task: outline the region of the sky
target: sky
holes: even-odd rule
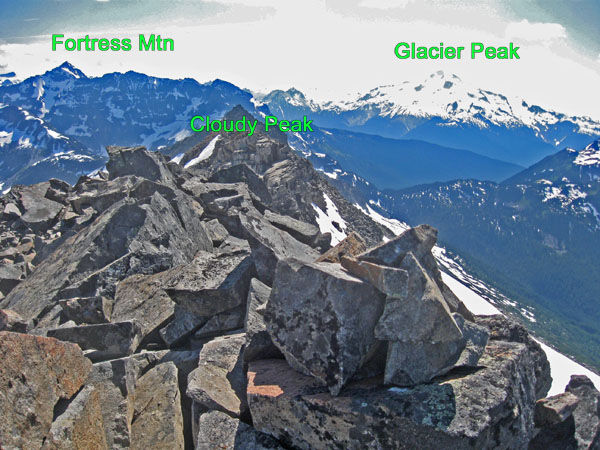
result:
[[[459,76],[465,83],[511,96],[519,96],[531,103],[569,114],[587,115],[600,120],[600,0],[463,0],[435,1],[413,0],[228,0],[202,1],[144,0],[0,0],[0,72],[15,71],[20,79],[49,70],[67,60],[91,77],[109,72],[133,70],[156,76],[174,78],[192,77],[203,83],[218,78],[255,91],[296,88],[318,101],[335,100],[382,85],[399,84],[407,80],[416,82],[439,70]],[[394,56],[394,46],[401,41],[425,46],[440,45],[468,46],[472,41],[500,47],[511,42],[520,47],[520,60],[463,59],[459,60],[400,60]],[[51,49],[51,33],[61,33],[66,37],[131,38],[136,42],[138,33],[155,34],[175,39],[175,52],[71,52]]]

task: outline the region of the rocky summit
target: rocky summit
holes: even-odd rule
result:
[[[480,449],[599,448],[599,394],[587,378],[574,377],[563,395],[545,398],[551,381],[545,353],[520,325],[502,316],[475,317],[444,283],[432,251],[438,231],[424,224],[396,236],[364,215],[290,148],[281,133],[258,132],[252,135],[206,133],[192,142],[173,162],[142,147],[110,147],[106,170],[81,178],[74,186],[58,180],[13,188],[0,201],[0,449],[33,449]],[[236,107],[228,118],[250,114]]]

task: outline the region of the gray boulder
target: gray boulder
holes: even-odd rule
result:
[[[233,417],[243,416],[247,412],[246,391],[246,382],[243,364],[243,346],[245,342],[244,333],[216,338],[204,345],[200,352],[197,368],[191,372],[188,378],[187,394],[191,399],[207,408],[224,412]]]
[[[244,361],[250,361],[260,359],[266,359],[279,357],[283,356],[279,350],[274,344],[267,330],[263,315],[272,290],[259,280],[255,278],[251,280],[247,302],[247,310],[245,318],[246,340],[246,344],[244,350]]]
[[[365,261],[360,261],[352,257],[342,256],[340,260],[342,267],[352,274],[369,282],[378,289],[382,293],[392,297],[406,297],[408,285],[408,273],[406,270],[383,266]]]
[[[421,342],[409,342],[392,341],[388,343],[388,352],[385,370],[385,384],[393,384],[403,386],[412,386],[422,383],[428,382],[436,377],[443,375],[457,367],[476,367],[488,341],[489,332],[485,328],[466,321],[458,314],[454,314],[454,318],[462,333],[461,339],[444,342],[433,343],[425,341]]]
[[[425,255],[430,253],[437,240],[437,230],[429,225],[421,225],[409,229],[392,239],[366,251],[358,256],[359,260],[366,261],[387,266],[395,267],[399,267],[407,253],[411,251],[417,260],[421,260]]]
[[[128,449],[131,445],[131,424],[134,414],[134,396],[136,376],[136,370],[133,360],[129,358],[123,358],[94,364],[91,372],[85,384],[93,386],[98,394],[99,402],[101,406],[102,420],[107,447],[112,450]]]
[[[177,368],[173,362],[167,362],[153,367],[138,380],[135,387],[134,414],[131,427],[131,449],[148,450],[154,449],[159,450],[166,449],[183,450],[185,446],[180,394],[178,384]]]
[[[199,339],[221,335],[226,332],[243,328],[246,311],[246,305],[244,304],[230,310],[224,311],[209,318],[206,323],[201,326],[194,334],[194,339]]]
[[[226,228],[222,225],[220,223],[217,219],[213,219],[208,221],[205,226],[210,239],[212,240],[214,246],[217,247],[222,244],[229,234]]]
[[[538,342],[536,342],[522,325],[502,315],[493,315],[489,316],[476,316],[476,323],[485,327],[490,331],[490,340],[496,340],[522,343],[526,345],[533,359],[536,378],[536,400],[545,397],[551,387],[552,381],[549,362],[544,351]]]
[[[112,300],[102,296],[94,296],[96,297],[76,298],[59,301],[63,313],[67,320],[71,320],[78,324],[96,324],[110,322],[113,304]]]
[[[526,448],[532,434],[535,384],[535,377],[528,351],[522,344],[493,341],[487,347],[481,359],[481,369],[448,377],[439,381],[410,388],[386,388],[368,380],[350,383],[337,397],[330,395],[315,378],[299,374],[281,360],[262,360],[249,363],[248,374],[248,400],[254,426],[257,430],[271,435],[290,447],[305,449],[341,448],[348,449],[391,449],[395,448],[428,449],[517,449]]]
[[[573,394],[578,398],[579,402],[573,413],[575,425],[575,438],[580,449],[591,449],[596,450],[600,448],[600,393],[589,378],[583,375],[572,375],[569,383],[566,388],[566,392]]]
[[[281,260],[277,266],[271,294],[264,316],[268,332],[291,366],[297,370],[315,377],[335,395],[369,357],[376,343],[373,331],[384,305],[384,296],[370,284],[350,275],[337,264],[325,263],[305,263],[294,260]]]
[[[536,402],[534,418],[536,427],[540,428],[555,425],[565,421],[572,416],[573,412],[577,407],[580,401],[578,397],[568,391],[554,396],[539,400]]]
[[[107,146],[107,150],[109,157],[106,167],[110,180],[120,177],[130,175],[134,175],[167,185],[174,185],[174,177],[168,166],[167,161],[161,153],[157,152],[149,152],[143,147],[127,147]]]
[[[234,253],[221,253],[215,254],[201,253],[189,264],[181,268],[168,284],[165,289],[174,302],[191,313],[198,316],[211,316],[237,307],[245,303],[250,281],[255,274],[254,262],[247,251],[242,250]]]
[[[239,450],[284,450],[274,439],[267,435],[257,431],[249,425],[237,419],[231,417],[219,411],[209,411],[202,415],[199,420],[196,450],[234,449]]]
[[[99,450],[108,450],[103,424],[102,409],[96,389],[92,386],[85,386],[66,407],[65,411],[55,410],[55,415],[58,415],[52,424],[50,431],[43,444],[42,450],[82,449]]]
[[[118,283],[115,294],[112,315],[112,321],[136,320],[141,326],[143,339],[164,326],[168,321],[173,319],[175,312],[175,304],[163,288],[179,269],[176,268],[150,275],[136,274],[126,278]]]
[[[375,328],[375,334],[378,339],[383,340],[406,342],[413,342],[446,343],[458,341],[462,338],[462,334],[451,313],[437,285],[429,276],[412,253],[408,253],[403,259],[400,268],[408,272],[408,285],[404,293],[397,297],[388,297],[385,304],[385,308]]]
[[[22,318],[19,314],[13,311],[9,310],[0,310],[0,331],[6,331],[22,333],[26,333],[28,328],[28,324]]]
[[[295,239],[289,234],[275,227],[260,217],[253,215],[240,215],[241,224],[245,231],[252,250],[252,257],[255,263],[259,279],[268,285],[272,284],[275,271],[278,262],[287,258],[292,258],[306,262],[313,262],[319,255],[317,252],[307,245],[300,242]]]
[[[88,350],[85,355],[93,361],[99,361],[123,357],[131,354],[138,348],[141,338],[141,326],[135,321],[124,321],[124,322],[78,326],[51,329],[47,331],[48,337],[52,337],[64,341],[76,343],[84,350]]]

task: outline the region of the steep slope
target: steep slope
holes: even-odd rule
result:
[[[472,152],[429,143],[424,140],[407,140],[391,139],[373,135],[341,130],[316,128],[314,132],[296,133],[290,137],[290,143],[296,149],[305,153],[326,154],[340,163],[346,170],[359,174],[382,189],[399,189],[420,184],[464,178],[473,178],[483,180],[500,181],[522,170],[520,166],[482,156]]]
[[[61,178],[73,184],[80,175],[88,173],[104,165],[105,159],[85,146],[75,139],[61,134],[44,120],[36,117],[20,107],[0,104],[0,179],[5,189],[14,184],[29,184],[45,181],[51,178]]]
[[[600,209],[598,155],[598,140],[579,151],[566,148],[500,184],[464,180],[416,187],[394,192],[386,192],[381,198],[381,205],[394,216],[411,223],[428,222],[440,228],[440,240],[451,250],[460,254],[469,270],[522,305],[530,305],[536,318],[530,326],[562,350],[598,368],[600,360],[597,350],[600,344],[600,318],[596,304],[600,292],[596,256],[600,248],[598,213]]]
[[[322,127],[351,130],[393,138],[418,139],[444,146],[467,150],[492,158],[523,166],[527,166],[554,152],[557,147],[568,146],[579,148],[600,135],[600,123],[587,117],[573,117],[529,104],[523,99],[509,98],[500,94],[465,85],[458,77],[440,71],[420,82],[405,81],[401,84],[377,87],[367,92],[339,101],[314,102],[295,89],[284,91],[275,91],[260,97],[273,113],[280,114],[287,118],[297,118],[306,115],[314,119],[316,124]]]

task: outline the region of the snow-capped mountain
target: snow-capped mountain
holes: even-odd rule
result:
[[[16,183],[27,184],[45,181],[51,178],[60,178],[73,183],[81,175],[87,173],[104,164],[102,157],[92,151],[75,139],[61,134],[43,119],[36,117],[20,107],[0,103],[0,189],[5,190],[11,185]]]
[[[80,142],[83,147],[81,151],[71,148],[82,155],[95,154],[98,162],[92,170],[103,166],[106,145],[143,145],[155,150],[173,143],[191,134],[189,123],[192,115],[210,115],[214,118],[219,118],[234,106],[240,104],[252,112],[261,113],[250,93],[219,79],[203,85],[192,79],[171,80],[153,77],[133,72],[107,74],[101,77],[88,77],[79,69],[66,62],[42,75],[31,77],[19,83],[13,83],[0,86],[0,103],[25,111],[28,115],[44,122],[45,126],[66,138]],[[47,153],[55,152],[46,147],[47,141],[31,139],[30,143],[35,148],[43,148]],[[9,133],[20,125],[10,122],[10,117],[5,117],[4,132]],[[7,176],[0,175],[0,182],[9,183],[24,182],[18,177],[9,181]],[[27,160],[36,163],[35,156]]]
[[[308,98],[296,89],[274,91],[259,98],[269,106],[272,112],[291,118],[308,115],[314,118],[317,125],[324,127],[338,128],[380,135],[385,137],[422,140],[446,146],[468,150],[493,158],[525,166],[529,165],[565,146],[579,147],[600,136],[600,122],[587,117],[574,117],[533,105],[520,98],[510,98],[501,94],[466,85],[456,76],[439,71],[420,82],[405,81],[399,84],[376,87],[368,92],[349,96],[344,100],[319,103]]]

